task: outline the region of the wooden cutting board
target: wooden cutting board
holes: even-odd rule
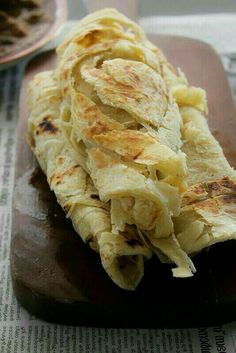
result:
[[[33,314],[45,320],[62,323],[89,326],[118,327],[185,327],[205,325],[214,325],[236,319],[236,242],[232,241],[217,245],[195,257],[194,262],[198,271],[194,277],[186,279],[172,279],[170,265],[162,265],[155,256],[146,263],[144,278],[134,293],[120,289],[110,280],[100,264],[99,256],[87,247],[73,229],[70,221],[66,219],[52,192],[50,192],[47,182],[26,142],[26,125],[28,114],[26,106],[26,90],[28,82],[36,72],[52,68],[55,62],[55,52],[50,52],[34,58],[27,67],[23,81],[20,100],[20,113],[18,131],[19,138],[17,155],[14,200],[13,207],[13,227],[11,247],[11,272],[15,294],[24,307]],[[209,105],[209,122],[211,129],[221,144],[227,157],[232,165],[236,168],[236,113],[227,80],[219,58],[209,46],[198,41],[180,37],[160,36],[152,36],[151,40],[164,50],[170,62],[179,67],[185,72],[191,84],[202,87],[207,90]]]

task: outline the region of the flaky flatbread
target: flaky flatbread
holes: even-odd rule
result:
[[[181,133],[182,120],[178,107],[163,78],[163,65],[170,67],[161,51],[152,45],[146,38],[144,33],[131,21],[122,17],[117,11],[107,9],[96,13],[79,23],[58,50],[58,64],[55,72],[63,99],[65,110],[61,112],[62,128],[68,148],[72,148],[74,157],[79,161],[80,156],[85,152],[82,166],[90,175],[102,201],[111,203],[111,220],[113,232],[122,232],[127,225],[135,225],[151,243],[154,248],[159,246],[157,239],[167,238],[167,245],[161,247],[178,267],[181,261],[176,261],[179,255],[185,265],[183,276],[191,275],[193,267],[190,259],[176,247],[177,240],[172,241],[174,231],[172,217],[179,215],[181,195],[186,188],[186,167],[185,156],[181,149],[182,144]]]
[[[190,86],[184,74],[169,63],[161,51],[148,41],[141,27],[113,9],[105,9],[94,13],[81,20],[57,49],[57,63],[54,70],[37,75],[29,86],[29,105],[31,112],[29,120],[29,142],[46,176],[51,189],[55,192],[57,199],[83,240],[100,254],[102,265],[112,280],[121,288],[134,289],[142,278],[144,270],[144,261],[154,253],[164,262],[172,262],[177,266],[172,269],[174,277],[189,277],[196,271],[190,256],[217,242],[236,238],[236,173],[229,165],[218,143],[209,130],[205,117],[207,110],[206,92],[202,89]]]
[[[188,88],[178,85],[176,89],[177,99],[181,107],[181,113],[183,120],[182,134],[184,143],[183,148],[187,158],[187,164],[188,168],[187,181],[190,186],[184,195],[182,201],[182,206],[180,214],[175,220],[175,232],[182,249],[187,253],[192,255],[216,243],[232,239],[236,239],[236,172],[229,164],[224,155],[222,149],[210,131],[202,111],[206,109],[205,93],[200,89],[188,92]]]
[[[98,194],[89,175],[83,169],[71,156],[65,144],[60,126],[59,114],[61,95],[51,71],[36,75],[29,88],[29,106],[31,113],[29,120],[29,138],[31,146],[43,170],[47,176],[48,183],[55,194],[59,203],[62,207],[67,215],[71,220],[75,229],[84,241],[89,244],[91,248],[99,252],[102,264],[104,268],[115,283],[122,288],[127,289],[134,289],[141,279],[143,275],[144,267],[144,258],[150,258],[151,252],[142,242],[137,236],[136,230],[132,227],[127,227],[122,233],[114,234],[112,232],[110,220],[110,206],[99,200]]]

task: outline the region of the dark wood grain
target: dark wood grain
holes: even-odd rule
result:
[[[146,263],[144,277],[137,289],[133,293],[118,288],[109,278],[101,266],[99,256],[88,248],[74,231],[69,220],[66,219],[53,194],[49,189],[46,180],[26,142],[26,124],[28,113],[26,107],[26,89],[28,82],[36,72],[52,68],[55,61],[54,51],[39,56],[30,63],[26,70],[21,93],[18,133],[19,137],[13,209],[13,228],[11,248],[11,272],[15,294],[25,308],[35,315],[43,319],[61,323],[92,326],[119,327],[183,327],[218,324],[236,319],[236,242],[232,241],[217,245],[197,256],[194,261],[198,271],[194,277],[186,279],[172,279],[170,265],[162,265],[155,256]],[[232,165],[236,167],[236,141],[234,137],[236,130],[236,114],[227,80],[220,61],[216,54],[209,46],[194,40],[175,37],[152,36],[151,39],[164,50],[169,60],[175,65],[180,66],[187,75],[192,84],[201,86],[207,90],[209,103],[209,123],[212,130],[222,144],[226,155]]]

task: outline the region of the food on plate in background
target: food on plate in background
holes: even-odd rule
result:
[[[44,8],[45,0],[11,0],[7,1],[5,0],[0,2],[0,57],[11,53],[24,48],[27,44],[32,43],[39,34],[45,32],[45,25],[51,21],[51,15],[45,13]]]

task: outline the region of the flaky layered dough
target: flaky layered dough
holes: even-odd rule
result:
[[[115,283],[122,288],[127,289],[134,289],[139,282],[143,275],[144,269],[144,258],[149,258],[151,255],[151,250],[146,247],[138,237],[135,229],[131,226],[126,228],[123,232],[116,235],[112,234],[110,218],[110,206],[99,200],[98,194],[89,175],[83,169],[71,156],[65,144],[60,125],[59,113],[61,98],[60,92],[53,77],[53,73],[49,71],[37,75],[30,84],[29,89],[29,106],[31,110],[31,114],[28,123],[29,138],[31,146],[39,162],[41,167],[47,176],[48,183],[55,194],[58,201],[66,213],[71,219],[74,227],[81,237],[83,241],[89,244],[91,248],[99,252],[102,264],[104,268]]]
[[[67,145],[74,157],[90,175],[102,201],[111,203],[111,220],[113,234],[123,232],[127,225],[135,225],[153,249],[163,252],[181,268],[174,270],[174,275],[189,276],[194,268],[191,261],[182,250],[174,236],[172,217],[178,215],[180,211],[181,194],[186,188],[186,165],[185,156],[181,149],[182,143],[180,130],[182,125],[182,121],[179,109],[164,79],[163,66],[167,73],[173,70],[160,50],[153,46],[146,38],[142,30],[135,24],[113,9],[108,9],[92,14],[80,22],[57,50],[58,60],[55,72],[63,99],[63,108],[61,112],[62,127]]]
[[[180,110],[183,120],[182,134],[184,143],[182,149],[186,155],[188,169],[187,180],[189,187],[187,191],[183,195],[180,215],[174,219],[176,236],[182,248],[187,254],[194,255],[203,249],[220,242],[232,239],[236,239],[236,172],[229,164],[224,155],[222,149],[210,131],[205,117],[203,113],[207,108],[205,94],[203,90],[199,89],[192,90],[176,83],[172,82],[172,90],[180,107]]]
[[[235,238],[236,232],[235,202],[236,198],[235,172],[229,165],[219,145],[210,132],[204,115],[207,111],[206,94],[201,88],[191,87],[182,72],[173,68],[159,49],[149,42],[140,27],[113,9],[104,9],[82,19],[57,49],[57,64],[53,71],[38,74],[29,85],[29,103],[31,114],[29,120],[29,138],[31,146],[57,199],[83,240],[100,254],[102,265],[115,283],[123,289],[134,289],[142,278],[144,270],[144,259],[148,259],[153,251],[164,262],[171,262],[177,265],[172,271],[175,277],[189,277],[196,271],[189,256],[217,242]]]

